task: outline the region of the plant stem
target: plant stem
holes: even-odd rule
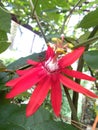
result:
[[[33,16],[35,11],[36,11],[36,7],[37,7],[38,0],[36,0],[34,4],[33,5],[34,9],[33,7],[32,17]]]
[[[89,39],[84,42],[83,42],[79,44],[74,47],[73,48],[73,49],[77,48],[81,46],[86,46],[91,44],[95,41],[98,40],[98,36],[96,36],[94,37]]]
[[[94,75],[92,70],[88,65],[88,70],[89,70],[92,77],[94,77]],[[97,83],[96,79],[95,82],[94,81],[96,89],[98,90]]]
[[[92,130],[95,130],[98,122],[98,115],[96,115],[92,128]]]
[[[72,14],[75,10],[75,8],[79,5],[82,0],[79,0],[72,9],[72,11],[71,9],[67,17],[65,15],[65,17],[61,30],[61,35],[64,31],[64,27],[67,20]]]
[[[73,92],[73,104],[74,104],[76,111],[77,112],[77,107],[78,107],[78,96],[79,96],[79,94],[75,92]],[[90,34],[88,38],[89,40],[86,41],[92,41],[96,39],[94,36],[98,30],[98,26],[96,26]],[[81,56],[78,63],[77,71],[79,71],[82,72],[82,69],[84,64],[83,56],[82,57]],[[80,84],[80,79],[75,79],[75,82]],[[88,50],[89,47],[89,44],[86,44],[86,42],[83,42],[88,46],[86,46],[86,50]],[[76,120],[74,119],[74,113],[72,113],[72,116],[71,116],[72,118],[71,118],[72,120]],[[91,38],[92,36],[93,38]],[[98,36],[97,39],[98,39]],[[92,40],[92,39],[94,39]],[[90,38],[90,39],[89,38]],[[91,39],[91,40],[90,39]],[[89,43],[89,42],[88,42]]]
[[[76,111],[76,115],[77,115],[78,103],[79,94],[77,92],[73,92],[73,103],[75,107]],[[78,64],[77,71],[80,71],[81,73],[84,63],[83,58],[82,56],[79,60]],[[75,79],[75,82],[79,84],[80,84],[80,79]],[[74,113],[72,113],[71,118],[73,120],[75,120],[74,115]]]
[[[37,23],[39,27],[43,37],[46,43],[48,42],[44,33],[41,25],[38,17],[33,4],[32,0],[29,0],[31,6],[32,12],[32,17],[33,19],[33,15],[34,15]]]
[[[78,122],[78,119],[76,110],[73,103],[68,90],[64,85],[64,90],[68,101],[70,106],[70,108],[73,114],[74,118],[74,120]]]

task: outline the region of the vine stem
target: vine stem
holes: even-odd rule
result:
[[[98,26],[96,26],[90,34],[87,41],[82,43],[81,42],[81,46],[85,45],[86,47],[86,52],[88,50],[89,46],[91,43],[92,42],[97,39],[98,39],[98,37],[94,37],[94,36],[98,30]],[[76,109],[76,113],[77,112],[78,104],[78,100],[79,94],[77,92],[73,92],[73,103]],[[81,56],[78,63],[77,71],[83,72],[82,71],[84,63],[83,56]],[[81,79],[80,81],[80,79],[75,79],[75,82],[79,84],[80,84]],[[71,118],[73,120],[75,120],[74,115],[74,113],[72,113]],[[89,44],[89,42],[90,42],[90,43]],[[87,43],[88,43],[88,44],[87,45]],[[80,44],[79,43],[79,45],[80,45]],[[78,45],[78,47],[79,47],[79,46]]]
[[[86,127],[88,126],[80,122],[74,121],[76,120],[71,120],[70,118],[66,117],[65,116],[61,114],[60,116],[65,122],[69,122],[70,124],[70,121],[74,123],[72,124],[76,123],[74,124],[80,125],[84,127]]]
[[[79,0],[72,9],[72,11],[71,9],[67,17],[65,15],[65,17],[61,30],[61,35],[64,31],[64,27],[67,20],[72,14],[75,10],[78,5],[80,4],[81,0]]]
[[[36,11],[37,3],[38,5],[38,0],[36,0],[34,4],[33,5],[34,9],[33,7],[32,17],[33,16],[35,11]]]
[[[73,98],[72,96],[74,107],[75,105],[76,112],[76,116],[77,114],[78,106],[78,102],[79,94],[78,93],[74,91],[73,94]],[[83,56],[81,56],[78,63],[77,71],[83,72],[82,71],[84,63]],[[75,79],[75,82],[79,84],[80,84],[81,79],[80,81],[80,79]],[[72,113],[71,118],[73,120],[75,120],[73,111]]]
[[[96,115],[92,128],[92,130],[95,130],[98,122],[98,115]]]
[[[33,17],[34,16],[39,27],[43,37],[47,45],[48,42],[44,33],[41,25],[39,20],[38,16],[34,7],[34,5],[32,1],[33,0],[29,0],[31,6],[32,12],[32,19]],[[36,4],[35,8],[37,6]],[[37,1],[38,3],[38,0]]]
[[[88,40],[81,43],[73,47],[73,49],[77,48],[81,46],[86,46],[91,44],[95,41],[98,40],[98,36],[94,36],[96,37],[93,37],[89,39]]]
[[[74,120],[78,122],[78,119],[76,110],[71,98],[68,90],[65,85],[64,87],[63,85],[65,93],[68,101],[69,103],[70,108],[74,116]]]

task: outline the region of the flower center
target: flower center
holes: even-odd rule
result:
[[[57,70],[58,70],[59,67],[58,64],[57,60],[56,60],[49,58],[45,63],[45,67],[49,72],[53,72]]]

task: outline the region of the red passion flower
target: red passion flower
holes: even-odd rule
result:
[[[69,76],[72,77],[80,79],[83,79],[92,81],[96,80],[95,78],[82,73],[71,69],[70,68],[69,66],[75,62],[83,53],[85,48],[83,47],[78,48],[74,50],[70,53],[66,54],[63,56],[59,58],[58,57],[54,50],[49,46],[46,52],[45,59],[44,61],[38,62],[32,60],[28,60],[27,63],[31,65],[32,67],[28,69],[22,70],[17,70],[16,72],[19,76],[20,77],[11,80],[6,83],[6,86],[10,86],[11,87],[11,91],[6,95],[6,98],[12,98],[36,85],[28,103],[26,111],[26,116],[29,116],[35,113],[36,111],[41,105],[45,99],[49,91],[50,91],[51,97],[51,102],[53,110],[56,116],[59,116],[60,114],[62,98],[62,92],[61,90],[62,84],[69,89],[73,89],[72,90],[90,97],[94,98],[98,98],[98,96],[96,95],[92,92],[88,90],[79,84],[78,84],[69,78],[68,79]]]

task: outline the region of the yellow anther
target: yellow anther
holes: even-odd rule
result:
[[[64,49],[62,48],[57,48],[56,51],[57,54],[65,54],[66,53]]]

